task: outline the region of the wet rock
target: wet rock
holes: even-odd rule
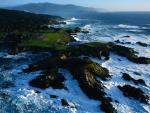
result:
[[[47,72],[42,75],[37,77],[37,78],[34,79],[29,82],[30,86],[37,87],[38,88],[45,89],[51,87],[55,89],[60,89],[64,88],[64,84],[63,83],[65,79],[63,76],[58,73],[54,71],[54,73],[52,70],[51,72]]]
[[[50,95],[51,98],[58,98],[58,96],[54,95]]]
[[[90,43],[81,44],[74,46],[70,46],[69,51],[68,49],[68,54],[69,52],[70,56],[83,56],[81,55],[96,57],[102,59],[100,58],[105,57],[105,60],[108,60],[110,56],[110,52],[114,52],[114,53],[127,58],[129,60],[136,63],[143,64],[150,64],[150,58],[136,56],[137,52],[133,50],[133,48],[126,47],[121,45],[118,45],[114,43],[110,42],[111,43],[105,43],[94,42]]]
[[[133,87],[134,86],[127,85],[123,85],[125,86],[118,86],[118,88],[122,91],[125,96],[135,98],[133,99],[139,100],[139,101],[144,103],[148,103],[149,98],[148,95],[145,94],[141,89]]]
[[[128,42],[117,40],[113,42],[115,42],[121,44],[131,44],[131,42]]]
[[[75,104],[67,101],[66,99],[61,99],[61,102],[63,106],[66,106],[72,108],[76,108]]]
[[[83,30],[80,32],[87,34],[85,33],[89,33],[89,31]]]
[[[140,75],[141,77],[141,74],[137,72],[134,72],[135,75]]]
[[[93,62],[87,57],[81,58],[83,59],[79,58],[72,57],[67,59],[63,60],[65,61],[62,61],[61,65],[63,65],[60,67],[69,68],[69,70],[73,71],[74,70],[79,71],[77,70],[81,70],[81,72],[85,73],[83,74],[88,73],[92,75],[92,76],[102,78],[100,79],[105,80],[110,77],[109,72],[107,69],[94,62]]]
[[[137,42],[138,45],[139,43],[139,45],[144,47],[148,47],[148,44],[141,42]]]
[[[114,101],[117,103],[119,103],[119,101],[117,100]]]
[[[40,91],[36,90],[33,91],[38,94],[41,93]]]
[[[63,99],[61,99],[61,102],[63,106],[69,106],[69,104],[67,100]]]
[[[143,64],[150,64],[150,58],[143,57],[139,57],[135,54],[138,52],[136,52],[131,48],[119,45],[118,45],[111,43],[110,43],[112,46],[111,51],[112,51],[121,56],[125,57],[129,60],[136,63]]]
[[[104,97],[106,98],[103,98],[101,105],[100,104],[101,109],[107,113],[117,113],[116,109],[115,109],[111,103],[112,102],[108,97]]]
[[[23,69],[23,72],[27,73],[41,70],[47,71],[51,69],[57,68],[58,66],[58,64],[60,61],[61,60],[56,57],[51,57],[47,58],[43,60],[37,62],[33,64],[31,64],[27,67],[29,68]]]
[[[105,60],[108,60],[110,55],[109,56],[110,52],[110,48],[108,43],[93,42],[91,43],[80,44],[75,46],[70,46],[69,51],[70,55],[73,56],[83,56],[81,55],[96,57],[101,59],[101,57],[105,57]]]
[[[131,37],[128,35],[122,37],[129,38]]]
[[[114,42],[119,43],[123,43],[119,40],[115,40]]]
[[[82,90],[89,98],[97,100],[101,100],[102,102],[101,108],[106,112],[115,113],[117,113],[116,112],[111,103],[109,102],[112,101],[110,98],[107,98],[105,97],[106,93],[104,91],[104,87],[101,82],[96,79],[96,77],[99,77],[104,80],[109,77],[108,70],[95,63],[91,61],[87,58],[83,59],[76,58],[72,58],[70,59],[66,59],[63,64],[64,66],[64,67],[68,68],[74,77],[74,78],[78,80],[79,84],[79,85]],[[107,108],[107,109],[104,108],[108,107]]]
[[[122,76],[124,80],[132,81],[136,84],[141,84],[146,86],[146,84],[144,80],[140,79],[135,80],[135,79],[130,76],[129,74],[125,73],[123,73],[123,76]]]

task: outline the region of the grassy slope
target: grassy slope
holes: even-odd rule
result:
[[[66,49],[67,45],[67,42],[68,44],[71,40],[71,39],[67,34],[65,31],[60,31],[56,32],[48,31],[50,32],[46,32],[42,34],[42,35],[37,38],[37,37],[32,38],[28,40],[24,40],[18,45],[21,46],[28,46],[41,47],[45,48],[58,49]]]

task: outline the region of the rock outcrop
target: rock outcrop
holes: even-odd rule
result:
[[[116,44],[111,43],[112,47],[111,46],[111,51],[121,56],[125,57],[129,60],[136,63],[143,64],[150,64],[150,58],[142,57],[138,57],[136,54],[138,53],[136,52],[131,48],[119,45],[114,45]]]
[[[139,84],[147,86],[146,85],[146,84],[144,80],[142,79],[138,79],[136,80],[129,75],[130,74],[124,73],[123,74],[122,78],[125,80],[129,81],[133,81],[135,84]]]
[[[57,73],[57,69],[56,71],[54,70],[52,70],[48,72],[44,72],[43,75],[39,76],[38,77],[34,79],[29,82],[30,86],[37,87],[38,88],[45,89],[51,87],[55,89],[61,89],[65,87],[63,83],[65,80],[65,79],[61,74]]]
[[[56,57],[51,57],[45,60],[39,62],[35,64],[30,65],[29,68],[24,70],[24,72],[29,72],[41,70],[47,71],[48,70],[56,69],[61,68],[69,69],[75,79],[78,81],[79,85],[82,90],[89,98],[102,101],[102,103],[100,107],[101,109],[102,107],[105,112],[115,113],[116,111],[112,104],[110,103],[112,102],[105,97],[107,96],[104,90],[104,87],[100,80],[97,80],[97,77],[101,79],[102,80],[107,80],[108,77],[110,77],[108,70],[105,68],[104,68],[98,64],[93,62],[89,59],[87,57],[85,58],[72,57],[68,57],[64,55]],[[51,73],[48,71],[48,73],[44,73],[44,75],[38,77],[31,81],[30,80],[30,85],[35,87],[42,88],[42,89],[50,87],[50,86],[54,88],[64,88],[63,82],[64,80],[63,76],[57,75],[57,72],[53,73]],[[109,110],[104,108],[109,108]]]
[[[148,95],[145,94],[141,89],[133,87],[134,86],[127,85],[123,85],[125,86],[118,86],[118,88],[122,91],[125,96],[134,98],[135,99],[139,101],[144,103],[148,103],[149,98]]]
[[[139,46],[147,47],[149,45],[143,42],[137,42],[137,44],[141,45]]]

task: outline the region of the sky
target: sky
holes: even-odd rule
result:
[[[0,0],[0,6],[2,7],[7,6],[11,6],[23,4],[29,3],[46,2],[61,4],[73,4],[83,6],[98,8],[101,8],[106,9],[112,11],[150,11],[150,0]]]

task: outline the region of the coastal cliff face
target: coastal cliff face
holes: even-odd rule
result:
[[[83,42],[83,43],[76,41],[72,34],[76,35],[79,33],[87,34],[90,32],[83,32],[81,28],[61,28],[47,27],[47,24],[52,24],[60,23],[55,20],[63,20],[62,18],[53,16],[38,15],[29,13],[10,11],[6,10],[5,15],[9,15],[13,13],[19,15],[21,14],[20,18],[33,17],[40,17],[39,22],[44,19],[43,23],[36,24],[32,19],[33,26],[29,30],[27,26],[23,29],[19,29],[20,26],[13,26],[9,25],[1,28],[0,40],[1,44],[8,47],[4,53],[0,54],[0,66],[2,71],[0,80],[4,81],[1,84],[0,98],[6,107],[2,107],[2,111],[11,111],[15,112],[21,110],[27,113],[31,111],[40,112],[62,112],[66,113],[83,112],[97,112],[116,113],[121,111],[118,106],[119,105],[123,106],[123,102],[120,98],[128,102],[138,103],[139,106],[143,105],[147,107],[149,104],[149,96],[146,89],[143,92],[142,88],[144,87],[148,88],[149,84],[145,79],[136,79],[130,75],[128,70],[132,70],[135,74],[140,76],[140,73],[136,72],[135,67],[143,67],[148,68],[150,63],[150,58],[139,56],[137,52],[132,48],[120,44],[120,41],[108,42]],[[17,95],[9,94],[11,92],[19,93]],[[23,24],[25,24],[29,22],[25,19]],[[112,80],[119,80],[113,84]],[[30,106],[29,111],[24,108]],[[8,92],[4,89],[9,89],[12,90]],[[146,44],[137,43],[142,46]],[[12,79],[7,79],[8,76]],[[129,35],[124,37],[130,37]],[[7,31],[11,30],[11,32]]]

